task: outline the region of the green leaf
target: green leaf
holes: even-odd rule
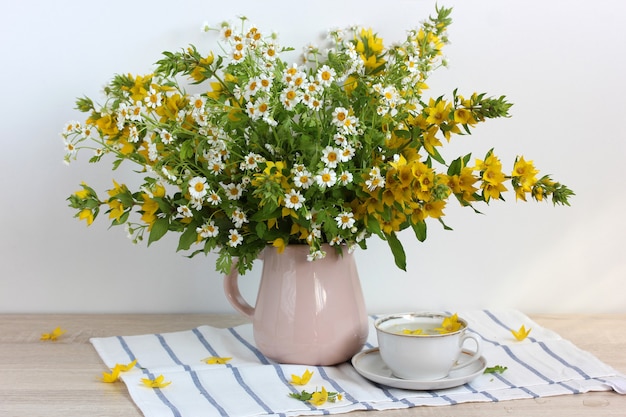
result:
[[[181,235],[179,241],[177,251],[186,250],[190,248],[192,244],[196,242],[198,235],[196,231],[196,227],[192,224],[190,224]]]
[[[395,263],[398,267],[404,271],[406,271],[406,255],[402,245],[396,234],[393,232],[389,234],[385,234],[388,243],[394,257]]]
[[[265,223],[264,222],[260,222],[256,224],[255,229],[257,236],[258,236],[262,238],[264,237],[266,232],[267,232],[267,227]]]
[[[486,374],[492,374],[497,373],[501,374],[508,369],[506,366],[497,365],[493,367],[487,367],[484,372]]]
[[[426,222],[423,220],[415,224],[412,224],[412,227],[418,240],[418,241],[423,242],[426,240],[427,236],[427,227]]]
[[[165,235],[169,228],[169,222],[167,218],[159,218],[153,223],[148,240],[148,246],[153,242],[157,241]]]

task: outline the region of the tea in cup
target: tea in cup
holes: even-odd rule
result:
[[[375,323],[381,357],[384,362],[391,370],[396,377],[403,379],[430,381],[447,377],[451,371],[467,366],[480,358],[481,348],[479,338],[472,334],[466,333],[467,323],[464,319],[439,313],[404,313],[389,315],[379,318]],[[463,350],[464,343],[471,338],[476,345],[474,350],[470,352]]]

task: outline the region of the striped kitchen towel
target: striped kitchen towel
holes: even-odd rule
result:
[[[158,334],[94,338],[90,341],[108,368],[137,360],[137,367],[121,376],[133,400],[146,417],[245,416],[261,416],[271,414],[290,416],[344,413],[356,410],[384,410],[429,405],[448,405],[466,402],[488,402],[612,390],[626,395],[626,377],[548,329],[543,328],[518,311],[481,311],[458,312],[469,324],[469,330],[482,337],[483,355],[488,367],[499,365],[508,368],[503,373],[481,374],[464,385],[447,389],[426,391],[405,390],[379,385],[362,377],[349,362],[330,367],[276,364],[265,357],[255,348],[251,324],[225,329],[203,326],[187,331]],[[340,401],[323,403],[320,407],[289,397],[290,393],[318,391],[323,386],[327,390],[343,394]],[[153,379],[160,375],[171,384],[162,388],[148,388],[141,382],[142,378]],[[291,385],[291,374],[302,375],[307,369],[314,374],[306,386]],[[523,325],[532,329],[530,336],[521,342],[514,339],[510,331]],[[370,333],[366,349],[377,346],[373,315],[370,321]],[[208,357],[232,357],[226,364],[208,364],[202,360]]]

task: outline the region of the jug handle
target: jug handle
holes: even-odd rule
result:
[[[235,309],[246,317],[253,318],[255,309],[244,299],[240,292],[238,284],[238,278],[239,276],[237,268],[237,260],[234,260],[230,272],[226,275],[225,275],[223,284],[225,294],[228,300]]]

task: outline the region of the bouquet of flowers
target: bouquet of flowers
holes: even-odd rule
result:
[[[86,183],[68,199],[78,218],[90,224],[105,209],[114,226],[125,224],[134,243],[147,238],[148,245],[172,231],[180,234],[177,250],[199,253],[219,252],[215,269],[228,273],[236,258],[239,273],[249,270],[262,249],[270,244],[280,249],[293,243],[310,246],[310,261],[325,256],[322,246],[325,242],[340,250],[366,246],[367,239],[375,235],[388,242],[398,267],[405,269],[405,253],[396,233],[411,227],[418,241],[425,241],[428,221],[442,222],[445,207],[451,199],[477,211],[475,205],[503,199],[503,193],[512,188],[517,200],[551,200],[555,204],[568,205],[571,190],[547,176],[539,176],[532,162],[518,156],[507,174],[493,150],[475,161],[469,153],[446,163],[439,150],[456,135],[468,134],[476,125],[490,118],[507,117],[510,105],[503,96],[493,98],[484,93],[459,94],[455,89],[449,98],[424,96],[428,74],[446,64],[441,51],[447,40],[451,9],[437,8],[436,13],[407,34],[404,41],[386,47],[380,37],[370,29],[353,27],[329,32],[327,48],[306,47],[300,63],[287,63],[280,55],[294,49],[281,46],[275,34],[265,34],[242,17],[239,26],[223,22],[219,28],[204,27],[207,32],[219,34],[221,53],[203,53],[193,45],[176,52],[165,52],[150,75],[116,75],[105,88],[103,105],[85,97],[77,100],[77,109],[88,114],[84,123],[69,122],[62,133],[68,164],[84,148],[96,151],[90,162],[112,159],[113,170],[126,161],[136,165],[143,184],[135,190],[116,180],[103,199]]]

